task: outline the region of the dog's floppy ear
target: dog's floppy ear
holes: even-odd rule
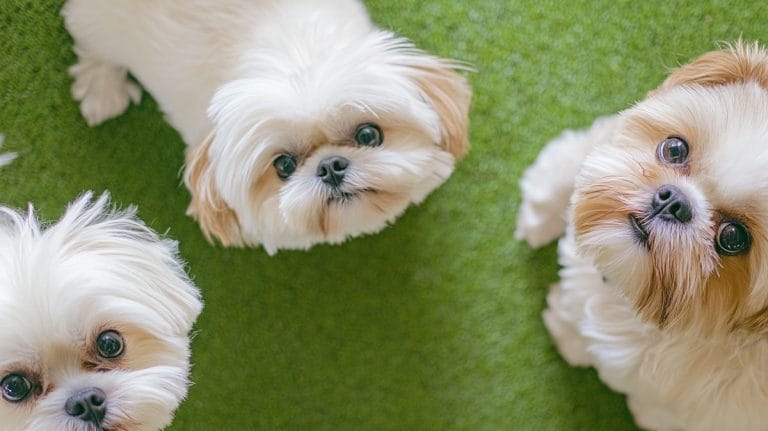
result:
[[[214,236],[224,246],[239,246],[243,244],[239,230],[239,226],[235,212],[226,204],[215,187],[215,180],[211,167],[208,151],[210,146],[214,139],[215,134],[211,133],[202,144],[192,147],[188,147],[186,155],[186,168],[184,174],[184,181],[191,194],[192,198],[187,213],[198,222],[207,240],[212,243]]]
[[[463,157],[469,150],[468,128],[469,124],[469,110],[472,94],[469,86],[465,78],[454,70],[454,66],[447,62],[433,58],[431,62],[426,62],[412,66],[414,71],[414,79],[422,91],[425,97],[438,114],[440,120],[441,146],[457,159]]]
[[[761,86],[768,89],[768,54],[756,42],[748,44],[738,40],[734,44],[728,45],[728,49],[708,52],[686,65],[673,70],[669,77],[665,80],[660,89],[667,89],[678,85],[695,84],[710,86],[752,81],[756,82]]]

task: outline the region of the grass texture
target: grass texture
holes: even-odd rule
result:
[[[1,201],[22,207],[33,201],[42,217],[53,220],[83,190],[110,191],[117,205],[138,204],[143,220],[181,242],[182,253],[207,302],[193,344],[193,387],[170,430],[633,430],[624,397],[606,389],[593,370],[570,368],[557,354],[540,319],[548,286],[557,279],[555,247],[532,250],[512,238],[519,197],[517,181],[543,145],[565,128],[586,127],[598,116],[626,108],[662,81],[667,70],[738,36],[765,41],[768,10],[762,2],[597,0],[541,1],[368,0],[373,21],[411,39],[427,51],[473,63],[478,71],[470,76],[475,95],[471,116],[472,151],[445,185],[386,230],[336,246],[318,246],[307,252],[284,251],[271,258],[261,249],[223,249],[210,246],[185,211],[190,196],[179,180],[185,146],[146,93],[141,104],[97,128],[87,128],[68,92],[72,81],[65,69],[75,61],[71,40],[57,14],[64,0],[1,0],[0,5],[0,131],[6,135],[5,149],[19,152],[19,158],[0,172]]]

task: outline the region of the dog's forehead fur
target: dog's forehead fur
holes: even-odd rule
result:
[[[209,112],[215,123],[215,137],[208,151],[218,187],[228,202],[248,200],[251,188],[246,183],[254,183],[259,175],[272,174],[272,161],[280,154],[289,153],[297,156],[300,165],[320,148],[331,148],[354,160],[355,149],[342,147],[355,147],[354,135],[358,125],[375,122],[384,132],[384,150],[400,149],[404,152],[400,157],[406,159],[411,148],[422,148],[439,153],[441,139],[440,120],[435,109],[426,99],[414,76],[413,65],[423,61],[425,67],[448,67],[438,59],[425,56],[405,41],[387,32],[375,32],[366,35],[360,40],[324,52],[332,55],[310,61],[301,55],[294,55],[299,65],[270,61],[265,58],[250,59],[237,75],[245,77],[226,83],[217,91],[211,102]],[[393,156],[378,161],[384,166],[397,161]],[[366,152],[382,150],[366,148]],[[232,176],[234,170],[243,175]],[[423,175],[431,175],[428,169]],[[418,139],[407,138],[419,135]]]
[[[302,151],[313,145],[349,141],[358,125],[364,122],[382,122],[381,126],[406,127],[419,130],[431,138],[428,145],[437,146],[441,142],[440,120],[436,111],[427,101],[414,76],[414,66],[423,61],[423,67],[449,67],[436,59],[417,54],[406,42],[385,32],[369,34],[356,44],[355,49],[336,49],[331,56],[300,67],[292,65],[282,72],[274,70],[274,62],[264,60],[244,63],[248,66],[238,74],[241,78],[224,84],[216,93],[208,110],[215,123],[216,138],[209,152],[214,161],[232,152],[248,158],[259,166],[274,153],[275,147]]]
[[[630,136],[629,141],[645,144],[652,150],[667,136],[683,137],[689,145],[689,157],[687,174],[696,178],[698,183],[712,192],[709,197],[736,204],[752,201],[756,204],[760,203],[759,197],[768,197],[768,153],[765,149],[768,145],[768,92],[755,82],[734,84],[715,87],[691,86],[676,87],[654,96],[647,102],[625,112],[628,130],[645,134],[645,139],[635,139],[641,136]],[[648,155],[656,155],[653,151],[649,151]]]
[[[83,340],[102,325],[118,323],[147,328],[158,334],[185,335],[200,307],[196,294],[183,271],[173,259],[172,243],[153,238],[134,220],[124,215],[88,221],[69,214],[60,222],[47,229],[40,227],[32,214],[25,216],[8,211],[3,214],[5,221],[0,228],[0,326],[8,338],[18,338],[19,343],[0,343],[0,352],[11,344],[37,346],[44,345],[71,344],[76,340]],[[84,217],[99,217],[96,213]]]

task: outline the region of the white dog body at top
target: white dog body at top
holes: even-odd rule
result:
[[[710,52],[690,64],[675,70],[661,87],[633,107],[617,115],[600,119],[587,131],[565,133],[547,145],[521,181],[523,200],[519,213],[516,236],[537,247],[559,237],[560,282],[550,288],[543,319],[561,354],[572,365],[596,367],[600,378],[614,390],[627,394],[629,406],[639,426],[654,430],[764,430],[768,428],[768,235],[768,121],[768,55],[756,46],[738,43],[727,50]]]
[[[464,78],[455,72],[456,64],[421,52],[408,42],[374,26],[359,0],[111,0],[69,0],[62,11],[80,61],[70,70],[74,77],[73,96],[81,102],[81,112],[92,126],[122,113],[132,100],[139,101],[140,89],[126,77],[129,71],[153,96],[188,145],[185,180],[193,198],[188,212],[197,219],[206,236],[227,245],[263,245],[270,254],[281,248],[307,248],[318,242],[337,243],[359,234],[376,232],[398,217],[410,204],[420,202],[452,173],[455,161],[466,152],[470,91]]]

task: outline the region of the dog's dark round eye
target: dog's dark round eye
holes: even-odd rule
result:
[[[106,359],[113,359],[118,357],[124,352],[124,341],[121,335],[117,331],[111,330],[106,330],[99,334],[96,340],[96,348],[99,355]]]
[[[383,134],[379,126],[373,123],[366,123],[359,126],[358,127],[355,134],[355,140],[358,145],[374,147],[381,145],[384,139]]]
[[[296,157],[290,154],[283,154],[274,159],[273,166],[275,167],[278,177],[282,179],[286,179],[292,175],[295,171],[297,166],[297,162]]]
[[[22,374],[12,373],[3,378],[0,384],[2,388],[2,395],[5,400],[15,403],[22,401],[29,396],[32,391],[32,385],[29,379]]]
[[[668,137],[659,144],[657,150],[657,155],[660,160],[666,163],[673,164],[682,164],[686,162],[688,158],[689,149],[686,141],[677,137]]]
[[[719,227],[716,238],[716,248],[719,254],[729,256],[740,254],[745,252],[749,249],[751,241],[749,234],[744,225],[738,222],[724,222]]]

